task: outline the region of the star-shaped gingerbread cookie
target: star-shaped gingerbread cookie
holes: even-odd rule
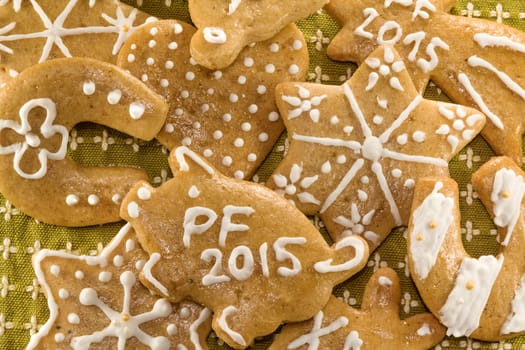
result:
[[[428,349],[440,342],[445,335],[445,329],[433,315],[428,313],[418,314],[403,320],[399,319],[399,312],[401,299],[399,278],[391,268],[381,268],[373,274],[366,286],[361,309],[356,309],[349,306],[335,297],[331,297],[329,303],[311,320],[299,323],[285,325],[268,350],[291,349],[346,349],[350,350],[383,349],[391,349],[420,350]]]
[[[63,252],[44,249],[33,255],[33,264],[39,282],[47,298],[50,314],[49,320],[31,338],[27,349],[152,349],[207,349],[206,338],[210,330],[211,318],[211,311],[191,302],[183,302],[176,305],[163,298],[153,295],[139,281],[139,273],[147,263],[148,256],[141,248],[130,225],[126,224],[114,238],[98,256],[78,256]]]
[[[253,43],[267,40],[273,37],[288,25],[311,14],[320,9],[329,1],[325,0],[289,0],[285,2],[277,0],[189,0],[189,9],[192,20],[198,29],[191,41],[191,55],[199,64],[210,69],[223,69],[233,63],[242,50]]]
[[[454,102],[480,109],[489,120],[481,133],[496,153],[509,156],[518,164],[522,164],[522,135],[525,123],[522,113],[525,107],[525,33],[502,24],[483,19],[454,16],[445,12],[450,8],[450,1],[444,2],[433,0],[333,0],[326,7],[327,11],[343,27],[328,47],[328,55],[337,60],[363,62],[366,56],[377,46],[383,44],[394,45],[403,59],[420,93],[431,78]]]
[[[525,258],[523,252],[525,245],[525,172],[509,157],[495,157],[485,164],[472,175],[472,184],[497,227],[500,249],[497,256],[485,255],[475,258],[466,253],[463,245],[458,186],[453,179],[437,177],[421,179],[415,187],[413,206],[407,236],[410,272],[418,290],[427,307],[448,329],[446,334],[458,337],[465,336],[487,341],[497,341],[525,334]]]
[[[162,20],[143,26],[131,35],[119,54],[118,65],[129,71],[169,101],[170,107],[165,126],[156,138],[170,150],[182,145],[187,146],[205,157],[224,174],[241,179],[250,178],[269,153],[284,128],[275,103],[274,92],[276,84],[286,81],[304,80],[308,67],[308,51],[302,34],[294,24],[288,26],[270,39],[245,48],[230,66],[222,70],[210,70],[198,65],[190,54],[190,41],[197,29],[186,23],[173,20]]]
[[[144,182],[138,183],[122,201],[121,216],[130,222],[136,230],[139,241],[152,258],[143,271],[143,282],[151,289],[175,302],[189,298],[214,311],[212,326],[216,334],[229,345],[237,349],[244,349],[252,343],[255,337],[271,334],[284,322],[301,321],[313,317],[328,301],[334,286],[351,277],[365,265],[368,258],[368,248],[364,240],[356,236],[346,237],[330,247],[308,219],[285,199],[262,185],[230,178],[221,174],[202,158],[186,147],[179,147],[170,154],[170,165],[175,177],[156,189]]]
[[[329,86],[305,83],[284,83],[278,86],[276,92],[277,103],[287,129],[290,149],[269,180],[267,185],[295,203],[306,215],[319,213],[331,236],[336,240],[351,234],[358,234],[365,237],[372,249],[378,246],[394,227],[407,225],[414,184],[418,177],[435,174],[448,175],[448,161],[482,129],[486,118],[476,110],[462,106],[426,100],[416,91],[403,62],[392,47],[386,46],[375,50],[349,81],[340,86]]]
[[[12,2],[4,1],[0,5],[0,83],[4,82],[30,66],[53,58],[77,56],[94,58],[112,63],[116,63],[116,56],[122,45],[133,31],[151,17],[147,14],[117,1],[109,0],[30,0],[26,1],[14,0]]]

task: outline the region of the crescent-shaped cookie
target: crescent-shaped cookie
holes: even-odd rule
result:
[[[163,99],[129,74],[113,65],[92,59],[80,58],[64,58],[46,62],[28,69],[7,83],[0,97],[0,192],[23,212],[45,223],[67,226],[84,226],[119,221],[119,201],[137,181],[147,179],[146,173],[140,169],[115,167],[107,168],[81,166],[67,156],[69,132],[74,125],[83,122],[91,122],[105,125],[136,137],[148,140],[154,138],[164,123],[168,108]]]

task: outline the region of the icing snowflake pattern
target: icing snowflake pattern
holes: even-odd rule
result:
[[[313,122],[317,123],[319,120],[320,114],[319,110],[313,107],[319,106],[323,100],[327,97],[326,95],[316,96],[310,97],[310,91],[300,86],[297,86],[299,95],[299,97],[289,96],[283,96],[283,100],[296,108],[290,111],[288,115],[289,119],[297,118],[305,112],[309,112],[309,115]]]
[[[24,137],[23,141],[7,146],[0,146],[0,155],[14,154],[13,164],[14,168],[19,175],[27,179],[39,179],[45,176],[47,172],[47,165],[48,159],[55,160],[63,160],[66,155],[69,135],[67,130],[64,126],[53,124],[56,116],[56,110],[54,102],[49,99],[35,99],[29,101],[20,108],[19,114],[21,121],[21,125],[11,120],[0,120],[0,133],[5,129],[9,129]],[[21,161],[27,151],[36,151],[40,163],[40,167],[35,173],[27,173],[22,170],[20,166]],[[28,119],[30,111],[39,107],[44,108],[46,112],[46,117],[39,129],[40,135],[34,133]],[[58,150],[52,152],[45,148],[42,144],[45,140],[53,137],[57,135],[61,136],[61,141]]]
[[[369,81],[365,91],[371,91],[376,85],[381,75],[385,78],[389,77],[389,85],[393,88],[400,91],[405,91],[401,84],[398,78],[394,76],[391,76],[391,72],[398,73],[406,68],[404,64],[401,60],[394,61],[394,55],[392,49],[386,46],[384,53],[384,63],[378,58],[368,58],[365,62],[370,69],[378,70],[370,73],[369,76]]]
[[[155,303],[151,311],[134,316],[130,314],[131,290],[136,281],[135,275],[130,271],[126,271],[121,274],[120,279],[124,292],[123,306],[123,310],[119,312],[112,309],[99,298],[96,291],[92,288],[84,288],[79,295],[79,300],[82,305],[98,307],[107,317],[111,323],[104,329],[89,335],[74,337],[71,342],[72,349],[81,350],[88,349],[92,343],[100,342],[104,337],[118,337],[118,349],[124,349],[127,339],[131,337],[135,337],[142,343],[154,349],[169,349],[170,343],[168,339],[162,336],[156,337],[152,337],[140,329],[141,324],[163,317],[168,317],[173,311],[170,303],[165,299],[158,299]]]
[[[375,214],[375,210],[371,210],[365,214],[361,215],[357,206],[354,202],[351,205],[351,217],[339,216],[334,219],[334,222],[344,227],[343,235],[347,235],[354,234],[362,235],[368,239],[368,240],[377,241],[378,239],[377,235],[371,231],[365,231],[365,226],[370,225]]]
[[[16,26],[16,22],[12,22],[1,28],[0,27],[0,50],[11,55],[15,52],[5,44],[1,44],[13,41],[40,38],[46,39],[39,62],[40,63],[47,60],[51,51],[54,46],[58,47],[64,56],[68,57],[72,56],[68,48],[64,43],[63,38],[68,36],[75,35],[102,33],[117,33],[118,37],[113,48],[113,55],[116,55],[125,41],[135,30],[134,22],[138,11],[134,9],[127,18],[120,7],[116,9],[116,18],[113,18],[106,14],[101,15],[111,26],[96,26],[72,28],[64,28],[64,23],[79,0],[71,0],[53,22],[48,15],[36,0],[29,0],[34,10],[38,15],[45,29],[43,31],[31,33],[9,34]],[[14,8],[17,13],[20,7],[20,1],[14,1]],[[89,6],[93,7],[96,1],[90,0]],[[4,0],[0,5],[4,5],[8,2]]]
[[[304,190],[308,189],[311,185],[317,181],[318,177],[319,176],[305,177],[301,180],[301,176],[303,171],[302,167],[296,164],[294,164],[291,169],[289,179],[290,181],[284,176],[280,174],[273,175],[273,178],[277,186],[276,192],[284,196],[285,194],[292,195],[297,195],[297,197],[301,203],[309,203],[319,205],[320,201],[313,196],[312,194],[305,191],[298,193],[298,187]]]

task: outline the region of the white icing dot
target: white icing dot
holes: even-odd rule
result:
[[[50,271],[54,276],[58,276],[60,272],[60,267],[57,265],[51,265],[50,267]]]
[[[232,119],[232,115],[228,113],[227,113],[223,115],[223,121],[226,122],[230,122]]]
[[[296,64],[292,64],[291,66],[290,64],[288,71],[289,73],[294,75],[299,73],[300,69]]]
[[[248,122],[244,122],[243,124],[242,122],[241,128],[243,131],[248,132],[252,129],[252,127],[250,123]]]
[[[333,125],[337,125],[340,121],[340,119],[336,116],[335,115],[330,118],[330,123]]]
[[[148,76],[147,74],[142,74],[141,79],[143,82],[149,81],[148,80]]]
[[[94,194],[92,194],[88,196],[88,204],[92,206],[99,204],[100,200],[98,196]]]
[[[136,120],[140,119],[143,115],[145,111],[145,107],[142,103],[138,102],[133,102],[132,104],[131,102],[129,109],[129,113],[132,119]]]
[[[144,260],[139,260],[135,263],[135,267],[137,271],[141,271],[145,265],[146,263],[146,261]]]
[[[104,271],[99,273],[98,278],[100,282],[106,283],[110,281],[112,277],[112,273],[107,271]]]
[[[364,202],[368,200],[368,194],[365,192],[361,190],[358,190],[358,199],[362,202]]]
[[[234,140],[234,146],[238,148],[240,148],[244,146],[244,140],[242,138],[238,138]]]
[[[78,270],[75,273],[75,278],[79,280],[82,280],[84,277],[84,273],[82,271]]]
[[[174,26],[174,32],[175,34],[179,34],[183,32],[183,28],[181,24],[177,23],[175,23]]]
[[[216,91],[212,88],[210,88],[207,90],[207,94],[209,95],[213,95],[215,92]]]
[[[185,75],[185,79],[189,81],[191,81],[195,79],[195,73],[190,71],[188,71]]]
[[[201,105],[201,112],[204,113],[208,111],[209,111],[210,107],[209,104],[205,104]]]
[[[129,55],[128,53],[127,60],[129,63],[133,63],[136,59],[135,55],[130,53]]]
[[[183,137],[182,144],[184,146],[190,146],[192,143],[192,139],[189,137],[185,137],[184,139]]]
[[[459,131],[464,129],[465,128],[465,124],[463,120],[456,120],[455,122],[454,120],[453,127],[454,129]]]
[[[246,76],[242,75],[240,75],[237,80],[238,83],[242,85],[245,84],[246,84],[247,80]]]
[[[187,319],[191,316],[191,312],[189,308],[185,307],[182,307],[179,311],[179,316],[183,319]]]
[[[67,319],[70,324],[79,324],[80,322],[80,317],[75,313],[70,313],[67,315]]]
[[[173,69],[175,65],[173,61],[169,60],[165,62],[165,68],[169,70]]]
[[[208,158],[212,156],[213,155],[213,151],[211,149],[207,149],[203,151],[203,155]]]
[[[133,50],[136,50],[137,49],[137,45],[135,44],[131,44],[130,48]]]
[[[257,159],[257,155],[255,153],[252,153],[248,154],[247,160],[250,162],[255,162]]]
[[[254,61],[253,58],[249,57],[245,57],[244,61],[244,65],[247,67],[251,67],[254,65]]]
[[[408,135],[405,133],[400,135],[396,138],[397,143],[401,145],[405,145],[408,141]]]
[[[368,176],[363,176],[363,178],[362,176],[360,180],[361,182],[361,183],[365,184],[369,184],[370,180]]]
[[[161,79],[160,82],[161,87],[166,88],[170,85],[168,80],[166,79]]]
[[[177,42],[173,41],[174,42],[170,42],[168,45],[168,49],[173,50],[175,50],[179,47],[178,46]]]
[[[79,203],[79,197],[77,195],[71,194],[69,195],[67,195],[65,201],[68,206],[73,206]]]
[[[60,343],[64,341],[65,339],[65,335],[63,333],[59,332],[57,332],[54,336],[54,338],[55,342]]]
[[[126,253],[127,252],[129,252],[135,249],[135,241],[131,239],[128,239],[125,244]]]
[[[181,96],[183,99],[187,99],[190,95],[188,90],[184,90],[181,92]]]
[[[396,168],[397,169],[393,169],[391,173],[393,177],[398,178],[400,178],[402,176],[402,172],[401,170]]]
[[[214,78],[217,80],[221,79],[223,75],[222,71],[215,71],[213,74]]]
[[[219,130],[216,130],[215,132],[214,130],[213,137],[216,141],[217,140],[221,139],[223,136],[223,132]]]
[[[258,85],[257,89],[257,93],[261,95],[265,94],[267,91],[267,90],[266,86],[262,85]]]
[[[373,118],[373,120],[374,124],[378,125],[382,124],[382,123],[384,119],[382,116],[376,115]]]
[[[249,113],[253,114],[257,113],[258,109],[258,106],[255,104],[251,104],[248,109]]]
[[[157,27],[154,27],[150,29],[150,35],[154,36],[158,34],[159,31]]]
[[[426,135],[424,132],[420,131],[415,131],[412,135],[412,137],[415,142],[421,143],[425,141]]]
[[[133,201],[129,203],[127,208],[128,214],[131,218],[138,218],[139,216],[139,207],[137,203]]]
[[[154,48],[156,45],[158,43],[154,40],[150,40],[148,44],[149,48]]]
[[[404,186],[407,188],[413,188],[415,185],[415,180],[411,179],[409,179],[405,181]]]
[[[332,169],[331,165],[329,161],[324,162],[321,167],[321,172],[325,174],[326,174],[330,173]]]
[[[200,194],[200,192],[196,186],[191,186],[191,187],[188,192],[188,196],[191,198],[197,198]]]
[[[279,51],[280,49],[280,47],[278,43],[272,43],[269,47],[269,49],[270,51],[275,53]]]
[[[189,62],[190,64],[194,66],[197,65],[197,61],[192,57],[190,57]]]
[[[121,199],[121,195],[119,194],[114,194],[111,199],[113,203],[118,204],[120,204]]]
[[[353,127],[351,126],[346,126],[343,128],[343,132],[346,134],[351,134],[353,130]]]
[[[238,102],[239,98],[237,94],[233,93],[231,94],[230,94],[229,98],[230,102],[234,103]]]
[[[115,89],[108,93],[107,100],[109,104],[114,105],[118,104],[122,96],[122,93],[120,89]]]
[[[274,111],[273,111],[269,113],[268,117],[269,121],[274,122],[278,121],[280,117],[279,113]]]
[[[69,297],[69,293],[66,289],[62,288],[60,290],[59,288],[58,295],[60,299],[67,299]]]
[[[203,35],[205,40],[210,43],[215,44],[222,44],[226,42],[227,40],[227,36],[225,32],[220,28],[214,27],[205,27],[203,30]]]
[[[342,164],[346,163],[347,159],[345,155],[340,155],[336,158],[338,159],[336,160],[338,164]]]
[[[178,108],[175,110],[175,114],[178,116],[182,116],[184,113],[183,109],[182,108]]]
[[[123,256],[119,255],[115,255],[117,256],[114,256],[113,261],[114,266],[119,267],[123,265],[124,264],[124,260]]]
[[[223,165],[228,167],[232,165],[233,161],[232,157],[228,156],[225,156],[222,161],[222,163]]]
[[[266,73],[267,73],[271,74],[275,72],[275,65],[271,64],[267,64],[265,67],[265,69]]]
[[[236,172],[235,170],[234,177],[237,179],[241,180],[243,179],[245,175],[243,171],[239,170],[237,170]]]
[[[303,48],[303,44],[301,40],[296,39],[293,43],[293,49],[295,50],[299,50]]]
[[[155,60],[151,57],[149,57],[148,59],[147,57],[146,64],[150,66],[154,64],[155,62]]]
[[[263,132],[259,134],[258,139],[260,142],[264,142],[268,141],[269,137],[269,135],[268,134]]]
[[[201,123],[197,121],[195,123],[194,121],[193,127],[198,130],[201,129]]]
[[[166,328],[166,331],[168,335],[173,336],[177,335],[177,326],[174,324],[170,323]]]
[[[93,81],[88,81],[83,83],[83,90],[84,94],[89,96],[94,94],[96,89],[95,84]]]

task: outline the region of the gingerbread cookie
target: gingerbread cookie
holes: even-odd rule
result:
[[[212,71],[196,64],[189,52],[190,41],[196,30],[191,25],[173,20],[154,22],[137,30],[123,47],[119,55],[118,64],[138,77],[170,102],[170,109],[165,127],[156,138],[169,149],[184,145],[203,155],[224,174],[238,178],[250,178],[270,151],[284,128],[275,104],[274,91],[278,82],[304,80],[308,67],[308,51],[301,32],[292,24],[272,38],[244,49],[232,65],[221,71]]]
[[[497,226],[501,245],[498,256],[487,255],[475,258],[469,256],[462,244],[458,187],[453,180],[445,178],[431,178],[421,179],[416,186],[410,224],[407,232],[408,238],[409,268],[414,281],[426,305],[441,321],[448,328],[447,335],[465,336],[488,341],[496,341],[525,333],[524,317],[525,275],[525,258],[523,251],[525,246],[524,223],[524,214],[525,174],[509,157],[500,157],[491,160],[480,168],[472,177],[473,185]]]
[[[271,334],[283,322],[299,321],[311,318],[328,302],[333,286],[349,278],[365,265],[368,257],[368,248],[364,240],[356,236],[349,236],[330,247],[308,219],[287,201],[274,192],[258,184],[232,179],[221,174],[208,163],[186,147],[180,147],[172,151],[169,160],[175,177],[156,189],[144,182],[136,185],[122,201],[121,216],[132,224],[143,247],[151,256],[143,271],[143,283],[175,303],[187,297],[215,311],[212,326],[217,335],[234,348],[242,349],[248,347],[255,337]]]
[[[351,307],[332,296],[327,305],[311,320],[300,323],[285,325],[268,350],[293,349],[358,349],[362,350],[371,349],[386,349],[425,350],[437,345],[445,335],[445,329],[433,315],[426,313],[413,316],[404,320],[399,319],[401,297],[399,277],[391,268],[381,268],[373,274],[366,286],[360,311]]]
[[[110,349],[180,349],[207,349],[206,338],[211,328],[211,311],[191,302],[184,302],[173,306],[167,299],[154,296],[139,281],[138,274],[147,261],[147,254],[140,248],[131,225],[126,224],[114,238],[98,256],[79,256],[57,251],[44,249],[33,255],[33,264],[39,282],[47,298],[50,311],[49,319],[30,340],[27,349]]]
[[[75,124],[88,121],[105,125],[142,139],[153,139],[164,123],[168,108],[164,100],[131,75],[110,64],[88,58],[63,58],[50,61],[31,67],[7,83],[0,98],[0,188],[0,192],[19,209],[38,220],[48,223],[65,226],[84,226],[119,221],[119,209],[120,199],[137,181],[147,179],[146,172],[140,169],[117,167],[82,167],[67,156],[69,131]]]
[[[510,156],[517,164],[522,164],[522,135],[525,124],[522,112],[525,108],[525,33],[502,24],[482,19],[460,17],[447,14],[451,1],[415,0],[402,1],[364,0],[332,0],[326,7],[327,11],[343,27],[328,47],[328,56],[337,60],[363,62],[368,54],[380,44],[394,45],[405,62],[418,90],[422,92],[431,78],[454,102],[479,108],[487,117],[489,121],[481,133],[497,154]]]
[[[287,1],[271,0],[189,0],[189,9],[191,18],[198,29],[191,41],[191,55],[197,63],[209,69],[223,69],[233,63],[244,48],[253,43],[268,40],[277,34],[289,24],[305,17],[322,8],[328,1],[324,0],[310,0],[306,1],[298,0]]]
[[[485,118],[480,112],[466,107],[423,99],[416,91],[401,59],[390,46],[377,49],[342,87],[302,83],[285,83],[278,86],[276,92],[278,106],[287,128],[290,145],[288,152],[266,184],[293,202],[306,214],[319,213],[334,241],[351,234],[363,235],[373,249],[379,245],[395,226],[407,225],[414,184],[417,178],[435,174],[448,175],[448,161],[464,147],[483,127]]]
[[[0,3],[0,83],[4,82],[30,66],[54,58],[78,56],[94,58],[112,63],[116,63],[116,56],[120,48],[130,34],[140,25],[153,18],[138,10],[114,0],[33,0],[29,1],[13,0]]]

